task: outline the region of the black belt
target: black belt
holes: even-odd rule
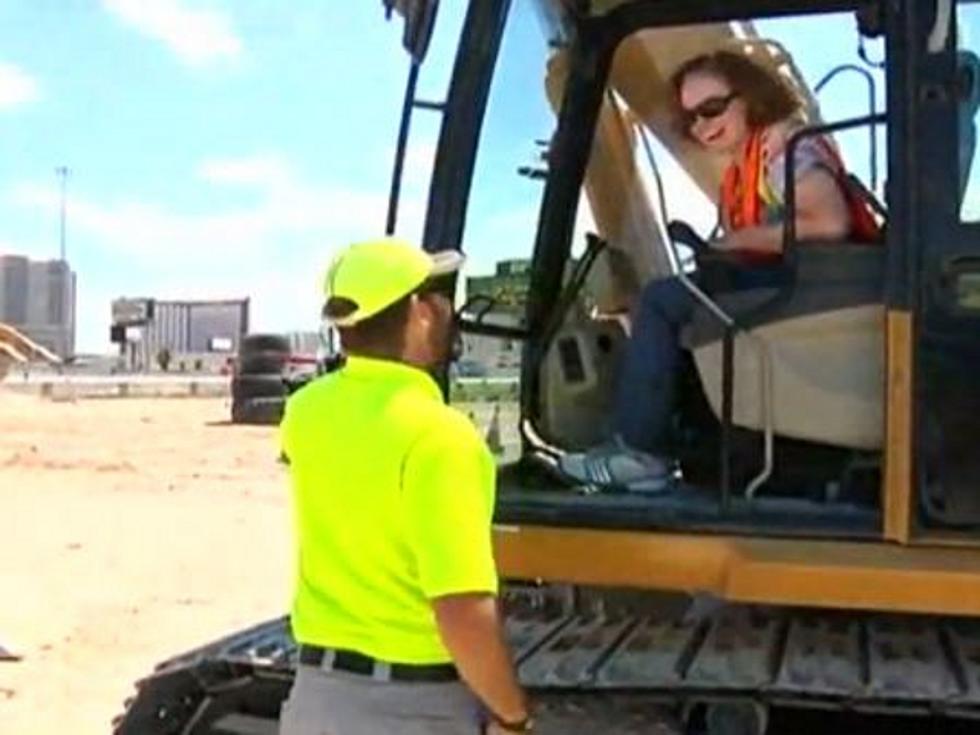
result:
[[[300,646],[299,658],[300,664],[321,668],[357,674],[383,681],[426,682],[450,682],[460,679],[454,664],[440,664],[418,665],[380,662],[370,657],[353,651],[328,649],[317,646],[304,644]]]

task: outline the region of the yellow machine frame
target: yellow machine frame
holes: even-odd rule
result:
[[[969,547],[977,544],[954,536],[916,535],[912,523],[913,482],[912,349],[912,316],[895,310],[887,315],[887,430],[886,463],[882,489],[884,528],[877,542],[757,538],[717,535],[549,528],[524,525],[496,527],[495,536],[497,559],[503,577],[594,585],[709,593],[732,602],[980,616],[980,555]]]

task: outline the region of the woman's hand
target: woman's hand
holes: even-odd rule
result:
[[[748,250],[753,248],[751,242],[747,242],[748,238],[744,234],[755,228],[750,228],[747,230],[738,230],[727,234],[723,237],[712,241],[709,244],[712,249],[723,252]]]
[[[763,225],[763,226],[745,228],[728,233],[723,237],[710,243],[712,249],[724,252],[736,251],[741,252],[753,251],[762,254],[775,254],[782,251],[782,226]]]

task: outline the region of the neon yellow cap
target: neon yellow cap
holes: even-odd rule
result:
[[[414,291],[428,279],[458,271],[463,261],[463,255],[454,249],[429,253],[405,241],[392,238],[384,238],[351,244],[335,257],[327,272],[324,289],[327,300],[325,315],[335,326],[350,326],[377,314]]]

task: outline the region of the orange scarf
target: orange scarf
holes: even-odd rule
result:
[[[782,206],[782,196],[774,192],[768,182],[767,163],[763,154],[763,131],[756,131],[750,137],[743,151],[741,161],[733,162],[726,170],[721,184],[720,201],[721,209],[731,229],[735,230],[764,224],[763,217],[766,205]],[[851,239],[864,243],[875,243],[881,241],[881,232],[870,206],[848,181],[844,165],[835,147],[824,136],[815,139],[826,155],[826,161],[845,199],[849,211],[851,226]]]
[[[723,177],[721,191],[721,206],[727,222],[733,231],[762,224],[763,200],[759,190],[765,179],[765,168],[762,153],[762,132],[753,132],[744,148],[741,161],[730,164]]]

